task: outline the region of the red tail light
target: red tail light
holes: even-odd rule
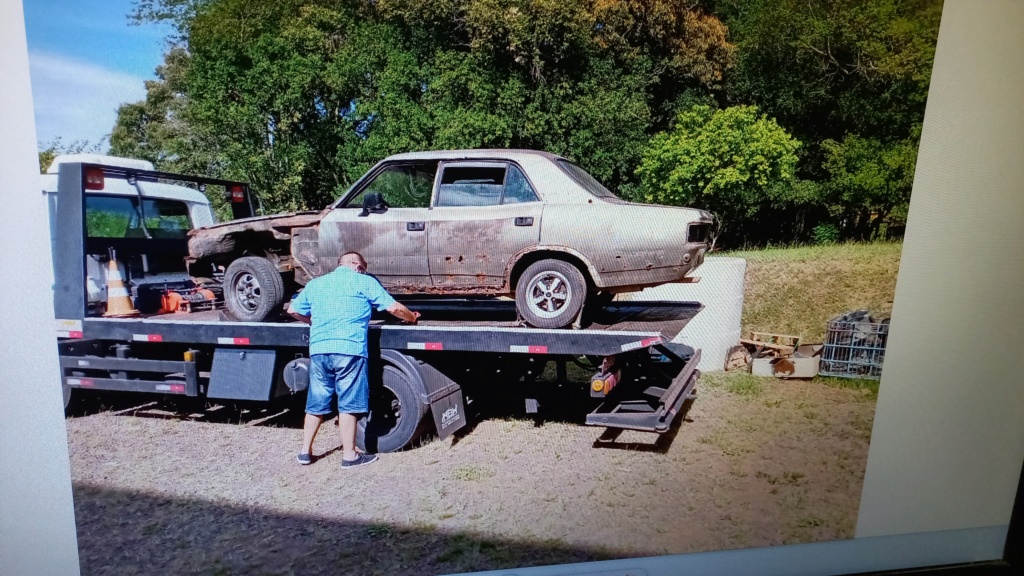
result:
[[[102,190],[104,187],[104,174],[102,168],[96,167],[88,167],[85,169],[84,180],[85,180],[84,187],[87,190]]]
[[[241,203],[245,201],[245,196],[244,187],[237,185],[233,185],[229,187],[230,197],[231,201],[237,203]]]

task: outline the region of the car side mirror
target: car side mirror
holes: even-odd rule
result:
[[[363,199],[363,209],[359,216],[361,217],[365,217],[372,213],[379,214],[387,211],[387,204],[384,200],[382,194],[375,192],[368,192]]]

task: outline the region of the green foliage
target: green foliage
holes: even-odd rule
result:
[[[322,207],[339,196],[372,165],[387,155],[414,150],[492,147],[537,148],[568,157],[622,197],[709,209],[721,215],[725,226],[719,246],[830,240],[835,225],[841,239],[882,236],[905,216],[941,10],[941,0],[734,0],[689,3],[661,0],[136,0],[132,21],[171,23],[173,45],[143,101],[122,106],[110,141],[114,154],[151,159],[159,168],[249,181],[268,212]]]
[[[882,139],[907,138],[923,115],[941,12],[941,0],[735,0],[723,4],[720,9],[739,47],[736,68],[730,79],[730,99],[756,104],[806,142],[817,142],[827,138],[840,139],[847,133],[870,134]]]
[[[60,136],[45,145],[41,144],[38,153],[40,173],[44,174],[57,156],[66,154],[97,153],[101,153],[101,142],[95,143],[91,143],[86,140],[77,140],[66,144]]]
[[[728,0],[717,5],[718,13],[729,27],[731,38],[738,46],[736,64],[726,81],[727,101],[757,105],[805,144],[796,173],[819,188],[817,196],[802,208],[775,215],[786,222],[786,229],[812,230],[817,223],[838,222],[842,237],[862,239],[879,235],[887,224],[899,224],[898,217],[906,211],[909,184],[905,185],[906,161],[917,148],[936,43],[943,0]],[[898,202],[877,202],[862,184],[867,180],[864,169],[869,162],[858,139],[873,141],[875,151],[898,149],[902,160],[874,158],[883,196]],[[855,162],[861,167],[844,169],[861,173],[853,179],[841,174],[841,163]],[[803,232],[794,240],[809,240]],[[842,143],[843,151],[836,151],[836,142]]]
[[[850,135],[841,142],[827,140],[821,144],[825,154],[823,166],[830,177],[827,186],[830,207],[834,215],[843,217],[859,239],[869,239],[894,211],[909,204],[917,153],[917,138],[884,143],[876,139]]]
[[[130,217],[124,214],[94,211],[86,212],[85,219],[87,237],[117,238],[125,238],[130,222]]]
[[[368,167],[388,154],[420,149],[495,147],[538,148],[569,156],[612,188],[635,185],[639,153],[655,129],[665,127],[682,92],[707,93],[720,85],[736,51],[726,39],[726,29],[714,15],[672,2],[607,2],[535,0],[385,0],[374,4],[355,0],[255,2],[239,0],[141,0],[135,8],[136,21],[170,21],[176,28],[182,55],[170,53],[161,80],[148,87],[147,101],[123,107],[119,118],[118,149],[149,157],[249,180],[271,210],[321,207],[341,194]]]
[[[829,223],[825,223],[814,227],[812,231],[812,237],[814,244],[821,245],[828,245],[837,243],[840,238],[840,230],[833,224]]]
[[[640,198],[648,202],[685,206],[699,206],[715,213],[723,220],[726,229],[735,229],[754,218],[765,208],[791,204],[797,199],[794,190],[794,173],[800,144],[773,120],[759,113],[755,106],[739,106],[717,111],[701,104],[679,115],[675,126],[671,131],[659,134],[652,139],[637,171],[641,179]]]

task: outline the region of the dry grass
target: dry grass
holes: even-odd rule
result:
[[[282,427],[196,420],[150,404],[137,410],[125,406],[67,420],[83,574],[203,573],[208,574],[435,574],[626,557],[729,549],[850,538],[853,534],[874,410],[871,387],[755,378],[746,375],[710,374],[703,377],[688,419],[661,441],[654,435],[626,431],[611,445],[595,443],[603,430],[564,422],[546,422],[539,426],[527,418],[485,419],[460,440],[431,440],[414,449],[382,456],[378,464],[342,473],[334,433],[319,434],[313,453],[327,456],[305,468],[293,462],[301,434],[297,422]]]
[[[755,331],[803,336],[805,342],[822,342],[828,319],[846,311],[866,308],[880,319],[890,315],[902,247],[902,243],[871,243],[734,252],[727,255],[747,259],[743,321],[744,334]]]

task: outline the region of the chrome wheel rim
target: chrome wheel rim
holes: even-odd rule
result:
[[[241,307],[249,312],[253,312],[257,310],[259,306],[261,298],[261,287],[254,275],[248,272],[243,272],[237,276],[234,285],[236,300]]]
[[[567,278],[563,274],[553,271],[547,271],[533,277],[527,286],[526,295],[527,305],[531,313],[542,318],[554,318],[563,314],[572,298],[572,289]]]

